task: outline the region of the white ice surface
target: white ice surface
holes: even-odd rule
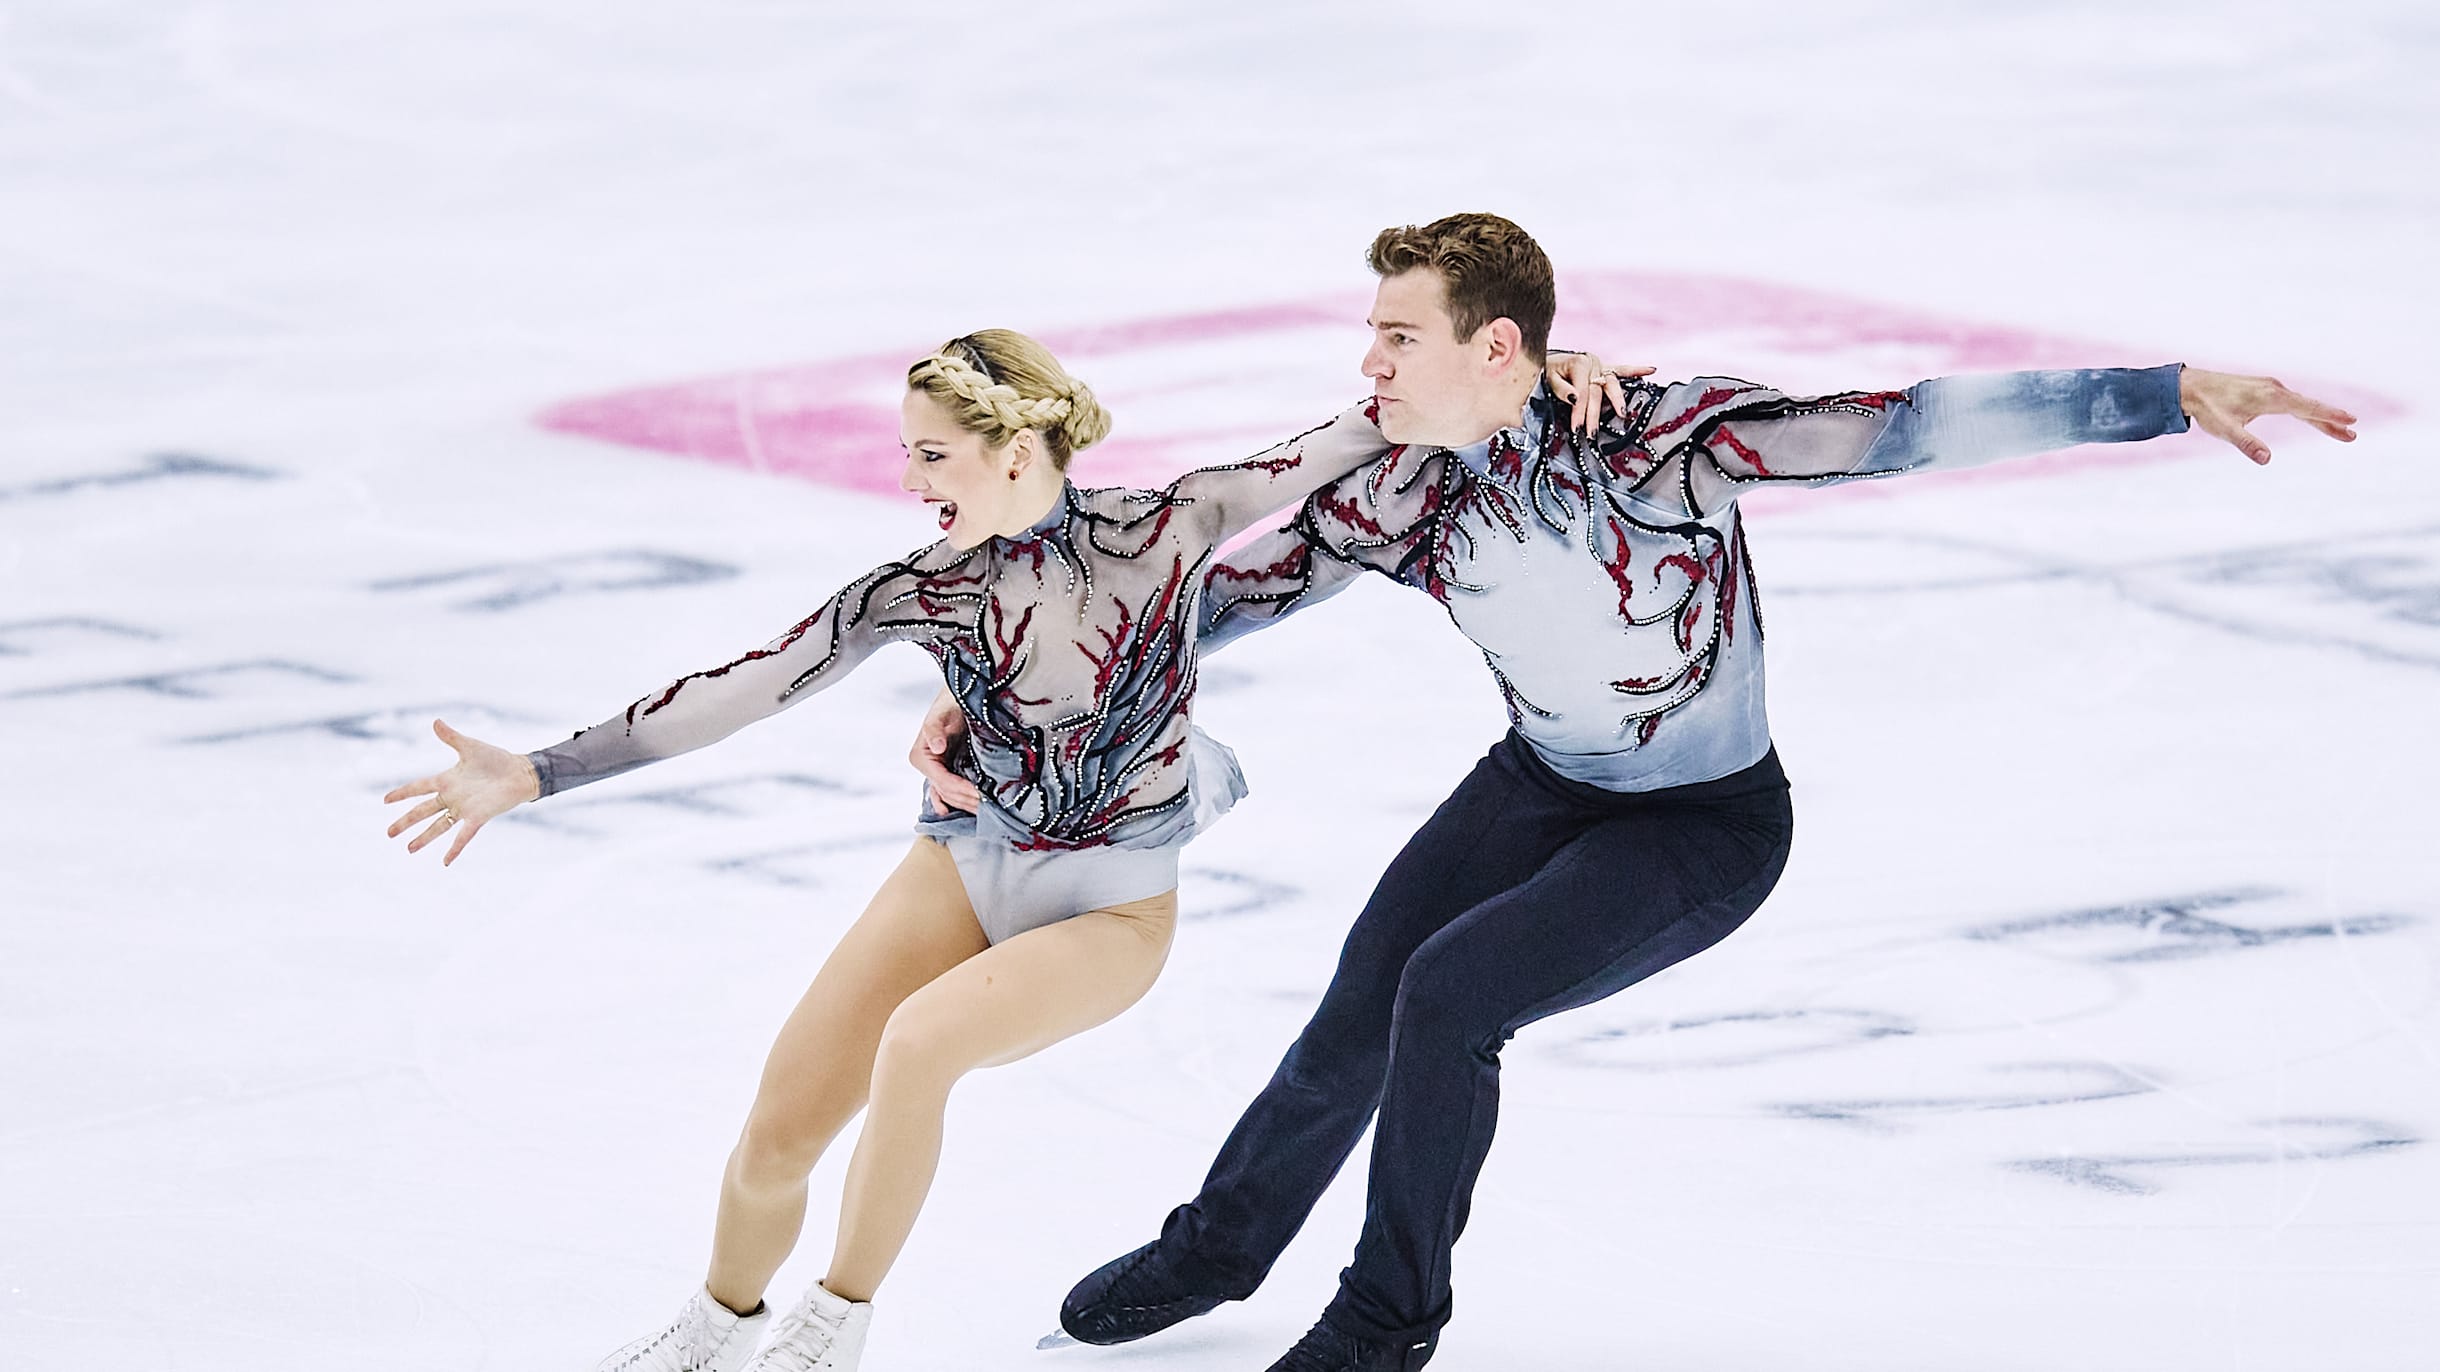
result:
[[[2349,451],[2276,423],[2269,470],[2218,453],[1772,505],[1754,518],[1779,745],[1797,787],[1799,847],[1779,892],[1727,945],[1605,1004],[1528,1029],[1508,1051],[1502,1128],[1463,1244],[1440,1369],[2418,1369],[2440,1363],[2440,805],[2440,489],[2434,340],[2440,27],[2427,4],[1293,7],[880,7],[53,2],[0,7],[0,1272],[0,1368],[576,1369],[671,1310],[702,1269],[714,1181],[773,1029],[906,838],[905,744],[927,664],[908,650],[738,741],[504,821],[448,872],[383,840],[380,790],[443,761],[430,716],[530,748],[766,637],[857,571],[931,537],[914,505],[544,431],[532,416],[571,395],[924,346],[987,323],[1047,330],[1352,292],[1356,307],[1292,385],[1260,338],[1139,361],[1119,421],[1159,411],[1155,381],[1244,374],[1241,422],[1285,433],[1360,391],[1361,246],[1379,225],[1492,207],[1533,228],[1568,270],[1729,275],[2115,345],[2108,362],[2183,359],[2329,381],[2386,404]],[[1153,1233],[1302,1021],[1372,877],[1502,725],[1481,664],[1424,600],[1376,584],[1213,662],[1200,721],[1244,758],[1256,795],[1189,857],[1188,922],[1164,983],[1117,1024],[962,1087],[934,1200],[884,1294],[869,1369],[1262,1368],[1325,1302],[1360,1215],[1361,1153],[1256,1299],[1136,1348],[1032,1352],[1070,1280]],[[1908,359],[1824,331],[1810,344],[1570,333],[1614,358],[1804,386],[1906,384]],[[618,563],[561,563],[510,609],[468,609],[469,583],[384,584],[629,549],[702,560],[733,575],[609,594]],[[787,1291],[819,1274],[842,1161],[831,1159]],[[123,482],[171,453],[226,465]]]

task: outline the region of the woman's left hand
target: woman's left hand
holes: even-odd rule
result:
[[[1626,404],[1621,378],[1638,378],[1652,374],[1652,366],[1636,366],[1618,372],[1608,368],[1592,353],[1552,351],[1546,358],[1546,377],[1555,395],[1572,403],[1571,427],[1589,435],[1600,424],[1605,401],[1611,414],[1624,414]]]
[[[388,833],[393,839],[415,825],[431,821],[406,847],[412,854],[454,829],[454,840],[442,859],[449,866],[487,822],[512,808],[540,797],[539,779],[533,764],[525,757],[461,733],[439,720],[433,721],[435,734],[458,754],[458,761],[446,770],[402,785],[386,794],[383,802],[393,804],[419,797],[429,797],[389,825]]]

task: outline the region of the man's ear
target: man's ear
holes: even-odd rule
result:
[[[1514,321],[1505,317],[1499,317],[1487,322],[1482,331],[1485,347],[1484,357],[1487,371],[1493,374],[1504,374],[1524,359],[1521,329]]]

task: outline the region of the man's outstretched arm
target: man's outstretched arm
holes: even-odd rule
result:
[[[1937,468],[1959,468],[2087,443],[2139,441],[2187,429],[2189,418],[2258,462],[2268,461],[2268,447],[2245,426],[2266,413],[2291,413],[2340,440],[2352,440],[2354,416],[2265,379],[2176,367],[2018,372],[1937,378],[1903,390],[1795,398],[1751,383],[1712,377],[1669,387],[1605,453],[1611,483],[1650,503],[1701,516],[1759,484],[1816,485]]]

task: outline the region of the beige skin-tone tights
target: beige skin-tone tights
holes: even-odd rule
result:
[[[906,1243],[938,1166],[946,1101],[953,1083],[969,1071],[1016,1061],[1117,1016],[1149,990],[1165,961],[1175,922],[1175,892],[1063,920],[988,946],[946,848],[927,838],[917,843],[827,959],[772,1047],[755,1104],[723,1178],[708,1287],[731,1310],[751,1311],[799,1237],[807,1206],[807,1174],[860,1107],[867,1112],[848,1171],[834,1250],[824,1287],[850,1300],[869,1300]]]

